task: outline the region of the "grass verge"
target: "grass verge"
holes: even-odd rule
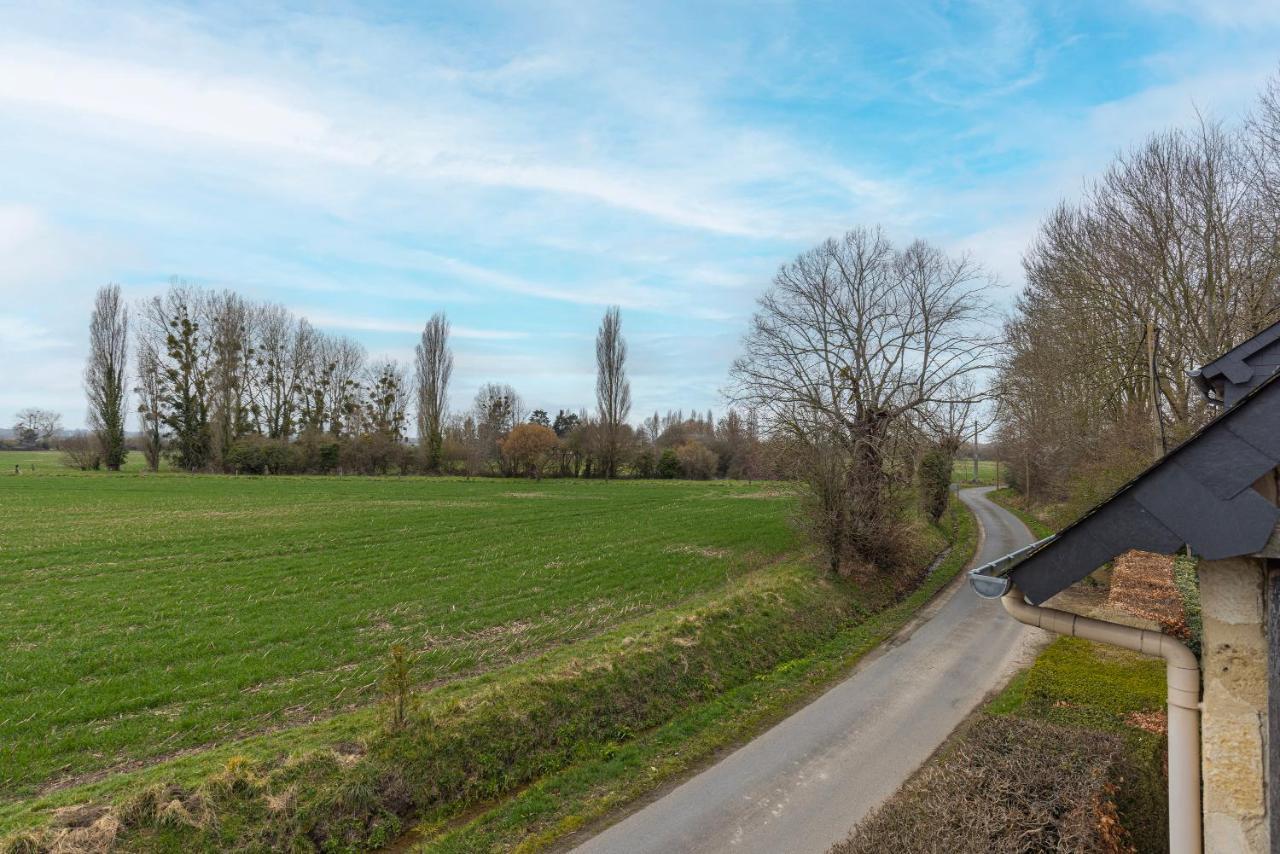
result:
[[[1010,486],[988,492],[987,497],[994,502],[1015,515],[1033,534],[1038,539],[1042,539],[1053,535],[1057,531],[1026,509],[1020,494]]]
[[[11,828],[46,822],[47,827],[9,839],[17,851],[107,841],[130,850],[360,850],[385,844],[400,835],[411,817],[424,817],[439,828],[460,814],[524,789],[516,798],[444,837],[455,840],[487,819],[493,828],[503,808],[518,808],[557,775],[578,776],[582,792],[599,791],[609,769],[648,763],[649,777],[629,777],[627,792],[638,795],[647,779],[650,787],[787,708],[845,669],[899,627],[967,562],[973,543],[972,522],[962,511],[951,556],[912,595],[881,611],[886,591],[855,587],[794,563],[772,564],[735,579],[682,607],[625,623],[592,639],[432,693],[397,731],[378,726],[374,712],[366,711],[126,774],[12,808],[0,819]],[[532,850],[621,801],[586,797],[577,811],[557,792],[559,816],[529,817],[519,843]]]

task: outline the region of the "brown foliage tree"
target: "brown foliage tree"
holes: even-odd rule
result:
[[[508,461],[513,473],[527,472],[531,477],[540,479],[544,466],[559,445],[559,440],[550,428],[537,423],[524,423],[515,426],[501,442],[502,454]]]

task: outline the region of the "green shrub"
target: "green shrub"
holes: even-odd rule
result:
[[[680,461],[674,449],[668,447],[662,453],[657,465],[657,471],[658,477],[666,479],[673,479],[678,477],[682,474],[682,469]]]
[[[299,451],[295,446],[287,441],[258,436],[241,438],[233,443],[226,457],[226,464],[233,472],[253,475],[294,473],[300,469]]]
[[[938,521],[948,506],[952,476],[954,468],[952,458],[942,450],[935,448],[927,452],[922,459],[920,467],[921,496],[925,512],[931,520]]]

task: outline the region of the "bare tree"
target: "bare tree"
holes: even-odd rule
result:
[[[453,357],[448,347],[449,324],[444,312],[433,315],[425,327],[416,348],[417,422],[419,441],[425,449],[427,466],[430,471],[438,471],[440,467],[443,441],[443,427],[446,415],[448,387],[452,373]]]
[[[259,432],[271,438],[288,439],[295,434],[303,380],[315,348],[315,333],[305,319],[299,320],[281,305],[270,304],[259,307],[255,321],[258,335],[254,351],[251,391],[253,412],[257,420]]]
[[[158,471],[162,449],[163,401],[164,388],[161,373],[161,362],[154,343],[146,334],[137,336],[136,355],[137,384],[133,390],[138,397],[138,412],[142,436],[143,452],[148,468],[152,471]]]
[[[63,438],[59,443],[59,449],[62,453],[63,462],[65,466],[83,471],[100,469],[102,458],[101,441],[96,434],[88,432],[78,431]]]
[[[601,462],[605,478],[616,476],[621,447],[622,429],[630,412],[631,404],[630,384],[625,369],[627,346],[621,334],[620,309],[613,305],[606,312],[599,328],[596,340],[597,377],[596,394],[601,436]]]
[[[234,442],[251,431],[252,427],[246,402],[249,385],[249,376],[254,350],[252,335],[253,312],[249,303],[232,291],[210,294],[202,303],[203,327],[208,330],[210,355],[208,386],[210,403],[209,417],[213,463],[229,471],[228,457]]]
[[[111,471],[118,471],[126,458],[125,427],[127,399],[126,376],[128,349],[128,308],[122,301],[119,285],[109,284],[97,292],[90,322],[90,351],[84,377],[84,382],[89,405],[89,421],[100,447],[102,463]]]
[[[19,443],[27,447],[41,447],[48,448],[61,427],[61,414],[52,411],[38,408],[26,408],[17,413],[13,430]]]
[[[984,326],[990,308],[980,293],[987,279],[969,258],[954,258],[919,240],[898,252],[879,229],[858,228],[809,250],[779,270],[770,289],[762,296],[744,343],[744,353],[732,366],[730,397],[763,415],[767,426],[805,449],[813,502],[812,523],[834,571],[849,561],[885,566],[895,561],[893,538],[898,524],[894,471],[885,463],[890,436],[932,407],[958,400],[959,381],[993,366],[993,343]]]
[[[366,389],[365,405],[367,426],[370,432],[397,443],[403,440],[410,389],[403,366],[393,359],[386,359],[376,363],[369,368]]]
[[[472,417],[474,424],[474,438],[480,453],[480,458],[490,463],[500,463],[502,459],[500,443],[516,425],[524,421],[524,404],[518,393],[509,384],[487,383],[479,389],[473,402]]]
[[[1210,416],[1189,373],[1280,317],[1280,77],[1269,84],[1243,131],[1202,119],[1193,127],[1161,131],[1116,156],[1103,175],[1087,184],[1080,200],[1061,203],[1047,218],[1024,258],[1027,284],[1005,329],[1006,347],[1000,371],[1001,407],[999,434],[1003,447],[1021,457],[1010,473],[1015,483],[1038,498],[1086,510],[1099,483],[1125,480]]]
[[[329,429],[334,436],[350,435],[358,430],[360,421],[361,380],[364,374],[367,355],[363,345],[347,337],[322,338],[319,351],[327,377],[324,390],[325,404],[328,413]]]
[[[160,420],[172,436],[175,461],[180,468],[190,471],[204,470],[210,461],[209,390],[211,347],[208,334],[202,323],[204,293],[175,278],[165,295],[153,298],[145,307],[146,335],[159,362],[160,398]]]

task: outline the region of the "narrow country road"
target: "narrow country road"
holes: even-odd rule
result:
[[[573,850],[582,854],[675,854],[679,852],[759,852],[765,854],[822,854],[873,808],[895,791],[1007,673],[1028,629],[1005,615],[998,603],[978,598],[963,581],[947,588],[930,608],[931,615],[866,658],[851,676],[790,717],[678,787]],[[976,512],[986,534],[977,561],[987,562],[1033,541],[1022,522],[984,497],[989,488],[963,490],[960,497]]]

